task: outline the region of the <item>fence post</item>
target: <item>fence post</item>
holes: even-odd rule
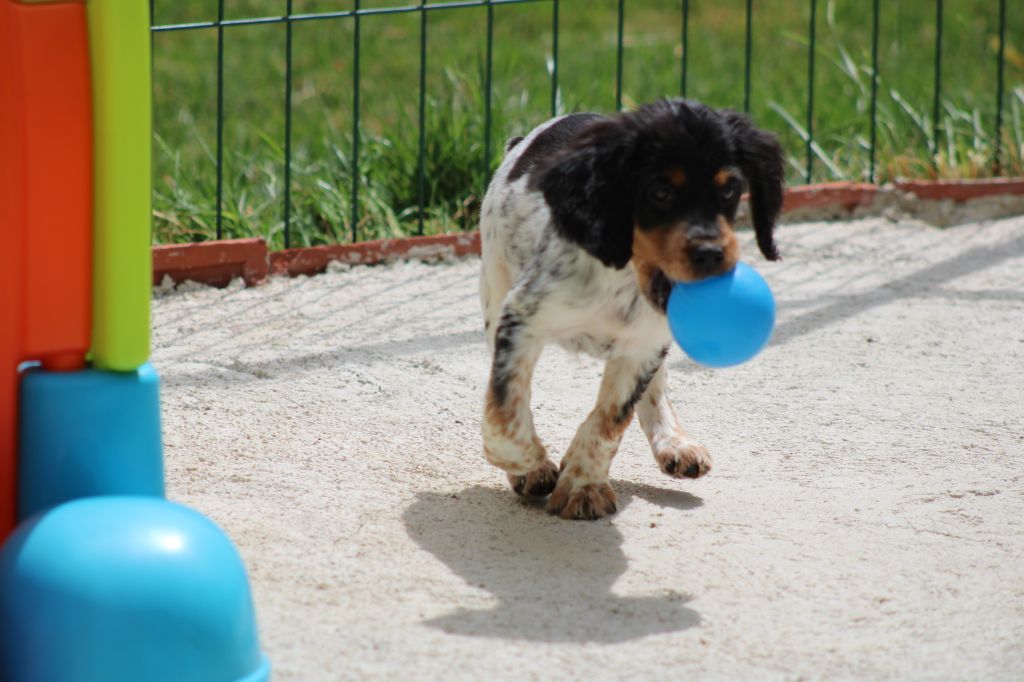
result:
[[[350,198],[350,227],[352,242],[358,242],[358,227],[359,215],[358,204],[360,137],[360,36],[360,0],[355,0],[354,8],[353,61],[353,117],[352,140],[352,172]]]
[[[217,41],[216,130],[216,239],[222,239],[223,191],[223,120],[224,116],[223,107],[223,73],[224,69],[223,46],[224,29],[223,25],[225,0],[218,0]]]
[[[419,8],[420,18],[420,60],[418,121],[419,133],[419,141],[417,175],[418,214],[418,235],[424,235],[425,185],[425,114],[426,92],[427,42],[427,21],[426,0],[420,0]]]
[[[681,38],[682,42],[681,71],[681,85],[680,90],[681,96],[685,98],[687,93],[687,76],[688,38],[689,11],[690,5],[689,0],[683,0],[682,13],[682,34]]]
[[[285,78],[285,135],[284,154],[285,158],[284,177],[284,219],[283,242],[286,249],[290,247],[291,180],[291,144],[292,110],[292,24],[291,17],[293,0],[286,0],[286,45]]]
[[[624,30],[624,6],[625,0],[618,0],[617,52],[616,88],[615,107],[615,111],[622,111],[622,92],[623,70],[623,52]]]
[[[994,171],[997,175],[1001,173],[1002,117],[1002,113],[1004,94],[1004,75],[1005,61],[1004,57],[1005,45],[1006,10],[1006,0],[999,0],[999,36],[997,60],[997,101],[995,130]]]
[[[809,41],[808,64],[808,89],[807,112],[806,171],[805,176],[807,184],[812,182],[813,168],[813,119],[814,97],[814,74],[816,39],[816,14],[817,0],[811,0],[810,7]]]
[[[744,113],[749,113],[750,109],[751,66],[752,52],[752,0],[747,0],[746,7],[746,24],[745,47],[744,88],[744,100],[743,109]]]
[[[492,0],[487,0],[486,55],[485,72],[485,111],[484,144],[483,175],[484,185],[482,192],[486,191],[491,164],[492,113],[493,45],[494,11]]]
[[[556,116],[558,112],[557,102],[558,96],[558,73],[559,51],[559,0],[553,0],[552,29],[553,34],[552,43],[551,96],[551,105],[550,109],[552,117]]]
[[[870,111],[870,146],[869,169],[869,182],[875,183],[875,171],[877,136],[877,94],[879,78],[878,71],[879,12],[880,14],[879,0],[873,0],[872,47],[872,77]]]
[[[943,0],[936,0],[936,31],[934,65],[933,112],[932,111],[933,133],[930,148],[933,165],[937,163],[937,157],[939,145],[940,117],[942,45],[943,23]]]

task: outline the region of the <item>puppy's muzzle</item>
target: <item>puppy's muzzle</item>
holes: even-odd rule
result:
[[[721,271],[725,258],[724,248],[716,244],[696,244],[689,250],[689,256],[691,268],[698,277],[706,277],[717,273]]]
[[[688,245],[688,257],[691,270],[696,278],[704,278],[721,272],[726,259],[725,249],[721,242],[722,238],[722,232],[715,224],[707,224],[702,221],[689,226],[686,233]]]

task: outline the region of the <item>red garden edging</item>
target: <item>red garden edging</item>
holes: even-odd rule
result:
[[[331,245],[289,249],[270,253],[270,273],[277,275],[308,275],[323,272],[332,261],[348,264],[375,264],[394,259],[431,260],[480,254],[480,241],[478,232],[370,241],[344,245]]]
[[[263,238],[250,238],[175,245],[159,245],[153,247],[153,285],[161,284],[165,275],[170,276],[175,283],[190,280],[218,287],[225,286],[237,277],[242,277],[249,286],[264,282],[268,274],[268,250]]]
[[[873,201],[879,190],[879,186],[865,183],[836,182],[790,188],[786,189],[783,207],[783,213],[802,209],[816,209],[839,206],[851,212],[857,207],[863,205],[868,205]]]
[[[370,265],[398,259],[434,260],[480,254],[479,232],[380,240],[342,245],[317,246],[270,252],[261,238],[216,241],[175,245],[153,246],[153,284],[160,284],[166,274],[176,283],[190,280],[214,286],[225,286],[236,277],[242,277],[248,285],[261,284],[270,275],[311,275],[325,271],[331,262]],[[870,206],[880,192],[906,192],[924,200],[951,200],[960,203],[974,199],[1003,195],[1024,195],[1024,178],[1000,178],[983,180],[900,181],[883,187],[864,183],[839,182],[795,187],[786,190],[783,213],[812,209],[840,208],[851,213],[859,207]]]
[[[974,180],[903,181],[897,181],[894,185],[898,190],[913,193],[919,198],[929,200],[939,200],[950,199],[957,202],[962,202],[973,199],[999,195],[1024,195],[1024,178],[998,178],[996,179]]]

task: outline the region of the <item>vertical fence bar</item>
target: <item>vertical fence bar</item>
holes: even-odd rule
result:
[[[623,70],[623,54],[624,32],[624,6],[625,0],[618,0],[617,50],[616,90],[615,103],[615,111],[622,111],[622,92]]]
[[[420,61],[418,114],[419,142],[417,173],[418,216],[418,235],[424,235],[425,187],[425,116],[426,94],[427,44],[427,21],[426,0],[420,0]]]
[[[494,8],[491,0],[487,0],[486,58],[485,67],[485,116],[484,139],[483,178],[484,186],[481,191],[486,190],[490,170],[491,160],[492,114],[493,58],[493,44]]]
[[[877,93],[879,80],[878,71],[879,16],[880,12],[879,0],[873,0],[872,47],[872,72],[870,111],[870,145],[869,168],[869,182],[875,183],[875,171],[877,140]]]
[[[682,11],[682,39],[681,74],[680,93],[682,97],[686,97],[687,91],[687,81],[688,33],[690,6],[689,0],[683,0]]]
[[[747,0],[746,7],[746,25],[745,48],[744,89],[744,98],[743,109],[744,113],[749,113],[750,107],[751,71],[752,45],[752,0]]]
[[[1006,12],[1006,0],[999,0],[999,36],[997,62],[997,90],[994,161],[993,166],[995,174],[1001,174],[1002,118],[1004,91],[1004,72],[1005,62],[1004,58],[1005,44]]]
[[[808,66],[808,89],[807,112],[806,171],[805,176],[807,184],[812,181],[813,167],[813,122],[814,100],[814,74],[816,39],[816,16],[817,0],[811,0],[810,7]]]
[[[559,0],[553,0],[552,27],[553,36],[552,43],[551,96],[551,117],[557,116],[558,80],[559,46]]]
[[[934,64],[933,111],[932,110],[933,137],[931,144],[931,151],[933,155],[933,163],[937,161],[934,157],[938,152],[939,144],[941,91],[943,20],[943,0],[936,0],[936,30]]]
[[[350,223],[351,239],[353,243],[358,242],[358,227],[359,215],[358,202],[360,175],[360,100],[361,82],[360,53],[361,29],[360,0],[355,0],[354,4],[353,47],[353,89],[352,160],[350,198]]]
[[[223,120],[224,116],[223,107],[223,73],[224,69],[223,46],[224,26],[223,28],[225,0],[218,0],[217,44],[216,127],[216,240],[222,239],[223,193]]]
[[[293,28],[291,19],[293,0],[286,0],[286,48],[285,91],[285,103],[284,186],[284,248],[290,248],[291,183],[292,91],[292,38]]]

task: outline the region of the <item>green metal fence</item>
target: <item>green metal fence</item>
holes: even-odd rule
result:
[[[543,5],[550,9],[549,114],[559,113],[560,12],[568,4],[588,0],[458,0],[383,7],[351,0],[348,7],[334,11],[298,12],[293,0],[282,1],[282,14],[233,18],[226,16],[224,0],[216,0],[216,19],[178,23],[152,24],[153,35],[187,31],[216,32],[216,109],[215,174],[216,238],[223,238],[225,84],[232,75],[225,73],[224,44],[234,32],[261,25],[280,25],[285,35],[282,105],[284,109],[282,230],[284,247],[293,246],[292,160],[293,155],[294,29],[305,22],[350,22],[351,45],[339,44],[336,49],[350,51],[352,72],[337,76],[351,80],[351,181],[349,187],[349,240],[359,241],[360,172],[361,100],[364,42],[361,29],[365,20],[386,15],[412,15],[418,18],[419,74],[417,100],[418,150],[414,231],[423,234],[427,202],[425,153],[428,98],[427,70],[431,59],[428,24],[436,14],[483,8],[484,49],[481,56],[483,88],[483,151],[481,161],[485,175],[496,163],[493,136],[494,51],[496,15],[513,5]],[[805,111],[803,121],[803,181],[810,182],[815,178],[816,146],[816,63],[822,59],[817,45],[822,21],[819,0],[801,0],[807,5],[809,21],[806,32]],[[997,17],[998,41],[990,66],[996,75],[996,87],[990,96],[995,115],[990,164],[994,175],[1003,171],[1006,45],[1007,0],[990,0]],[[868,127],[868,166],[863,179],[875,182],[878,144],[880,0],[872,0],[870,39],[870,98],[864,119]],[[931,75],[932,97],[930,151],[937,154],[942,126],[943,75],[951,56],[944,65],[944,0],[934,1],[934,68]],[[763,3],[745,0],[741,98],[732,105],[749,112],[752,104],[752,63],[771,56],[754,54],[754,39]],[[677,13],[681,54],[677,55],[680,77],[678,91],[661,94],[686,96],[694,75],[688,62],[694,30],[706,30],[693,24],[693,8],[700,0],[677,0]],[[645,0],[617,0],[615,11],[615,55],[614,109],[624,108],[625,20],[632,9],[642,7]],[[715,74],[716,79],[732,75]]]

